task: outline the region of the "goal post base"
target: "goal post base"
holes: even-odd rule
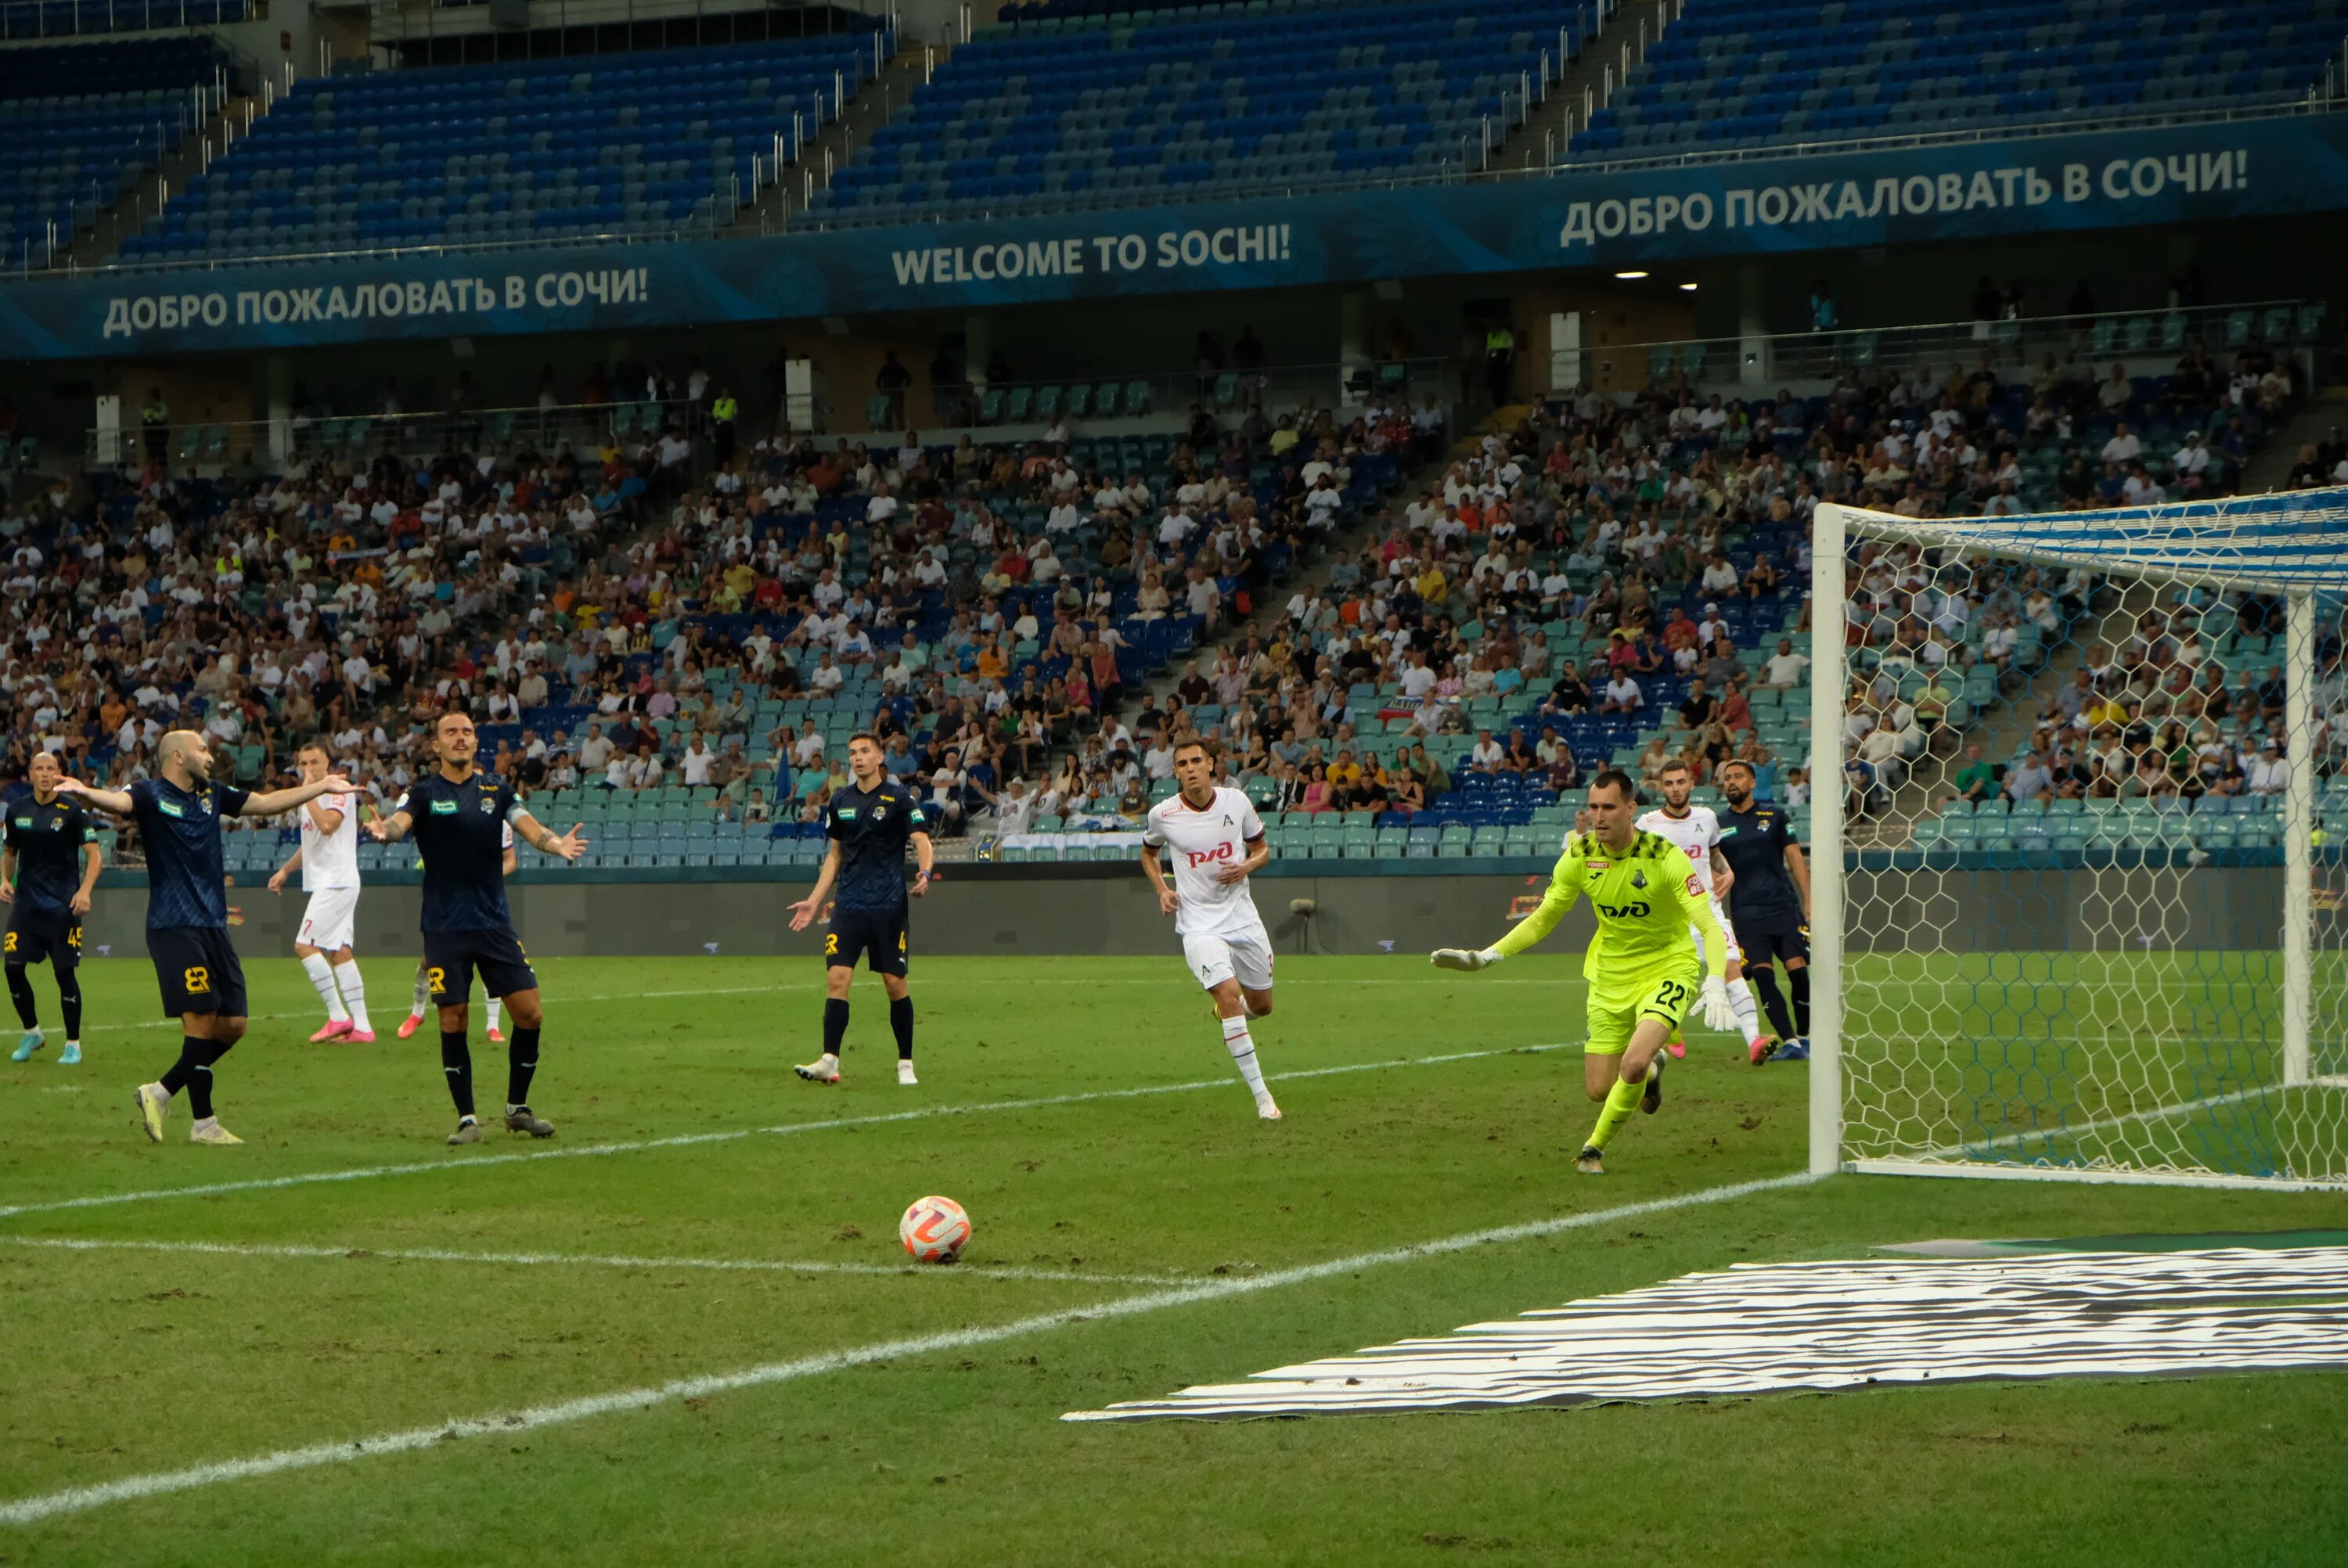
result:
[[[1849,1173],[1921,1177],[2222,1188],[2269,1193],[2348,1193],[2348,1177],[2322,1180],[2282,1175],[2253,1176],[2199,1172],[2116,1169],[2082,1166],[1929,1163],[1891,1160],[1862,1160],[1843,1163],[1842,1170]]]

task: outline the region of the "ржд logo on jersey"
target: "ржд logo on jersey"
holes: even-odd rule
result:
[[[1234,859],[1234,845],[1227,841],[1208,851],[1186,851],[1187,864],[1192,867],[1220,861],[1227,862]]]

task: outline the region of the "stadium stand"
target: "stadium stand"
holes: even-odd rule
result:
[[[947,833],[988,812],[1009,772],[1041,777],[1059,747],[1109,757],[1100,729],[1117,702],[1250,592],[1266,592],[1349,516],[1392,487],[1398,464],[1374,432],[1344,431],[1322,412],[1212,432],[1018,446],[760,444],[743,464],[696,476],[683,431],[706,412],[680,406],[578,458],[537,447],[530,425],[477,417],[470,445],[443,439],[433,456],[403,456],[402,420],[375,420],[363,445],[317,443],[284,475],[250,483],[169,473],[148,453],[80,508],[67,486],[0,521],[9,569],[4,620],[15,764],[36,744],[59,750],[76,773],[118,782],[139,775],[166,725],[202,725],[240,782],[274,776],[301,736],[321,731],[378,792],[396,790],[416,764],[421,725],[446,702],[466,700],[482,715],[485,755],[601,832],[594,862],[619,866],[791,863],[821,856],[819,824],[849,733],[870,726],[891,739],[891,770],[916,776]],[[1299,428],[1317,432],[1339,502],[1307,505],[1299,458],[1282,459]],[[274,824],[231,834],[230,865],[249,876],[286,853]],[[369,848],[369,866],[406,865]]]
[[[0,232],[6,235],[6,260],[46,265],[180,143],[196,125],[193,88],[211,87],[223,61],[215,45],[201,36],[27,47],[0,53]]]
[[[2303,97],[2348,29],[2348,8],[2339,0],[2285,0],[2252,6],[2211,6],[2203,0],[2078,0],[2054,6],[2011,3],[1921,10],[1889,0],[1837,0],[1823,5],[1791,0],[1688,0],[1685,9],[1571,145],[1580,153],[1663,154],[2069,120],[2285,104]]]
[[[818,198],[811,213],[821,222],[891,221],[911,212],[946,216],[1059,211],[1338,184],[1378,177],[1426,177],[1480,167],[1486,138],[1523,119],[1528,73],[1535,84],[1571,36],[1575,9],[1556,0],[1510,0],[1478,6],[1449,0],[1388,0],[1380,4],[1258,3],[1179,10],[1026,14],[963,46]]]
[[[831,120],[895,44],[887,33],[858,33],[731,46],[304,79],[232,149],[122,249],[127,258],[240,256],[419,244],[488,244],[609,235],[709,231],[729,221],[750,189],[752,158],[770,155],[776,137],[807,136]]]

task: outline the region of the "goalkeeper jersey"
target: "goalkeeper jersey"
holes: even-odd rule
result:
[[[1583,974],[1593,981],[1673,965],[1694,966],[1700,959],[1690,927],[1705,936],[1702,958],[1714,978],[1724,974],[1726,947],[1711,900],[1684,851],[1656,834],[1640,830],[1630,845],[1619,851],[1607,848],[1594,835],[1570,834],[1540,906],[1494,945],[1501,956],[1511,956],[1542,940],[1579,897],[1587,894],[1598,917],[1598,934],[1587,951]]]

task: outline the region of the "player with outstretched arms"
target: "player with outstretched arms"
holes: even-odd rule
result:
[[[1700,999],[1706,1024],[1726,1030],[1736,1022],[1723,983],[1727,948],[1712,904],[1686,856],[1669,841],[1636,827],[1636,791],[1623,772],[1608,768],[1592,780],[1585,804],[1591,828],[1570,835],[1540,907],[1492,946],[1480,950],[1440,949],[1430,956],[1436,967],[1479,971],[1541,941],[1581,895],[1590,897],[1599,927],[1586,955],[1588,1040],[1585,1049],[1585,1091],[1602,1109],[1574,1164],[1583,1174],[1602,1174],[1602,1150],[1634,1107],[1652,1113],[1661,1106],[1662,1051],[1691,1004]]]
[[[553,1136],[557,1128],[532,1111],[528,1100],[538,1061],[542,1015],[537,978],[515,930],[504,890],[505,828],[544,853],[574,861],[587,845],[580,825],[562,836],[537,821],[517,796],[510,782],[478,768],[478,732],[469,713],[454,709],[442,712],[432,726],[437,764],[417,778],[389,816],[366,825],[378,842],[393,843],[413,833],[424,863],[420,926],[434,1000],[438,1004],[444,1072],[459,1120],[450,1145],[479,1143],[482,1136],[475,1111],[468,1030],[468,998],[477,970],[487,993],[503,998],[513,1021],[504,1127],[539,1139]]]
[[[82,998],[77,973],[85,916],[90,908],[102,859],[96,828],[79,804],[57,794],[64,771],[53,753],[36,751],[27,770],[31,793],[8,807],[0,866],[0,902],[9,906],[4,946],[6,985],[25,1030],[10,1060],[25,1063],[46,1043],[27,966],[46,960],[52,965],[66,1039],[58,1064],[74,1066],[81,1061]]]
[[[916,856],[917,872],[909,897],[924,897],[931,880],[935,849],[918,795],[886,774],[881,745],[872,733],[858,733],[848,743],[852,785],[835,794],[826,811],[826,834],[831,844],[809,896],[791,905],[790,929],[798,932],[813,922],[837,889],[824,950],[827,970],[822,1051],[815,1061],[793,1067],[799,1079],[827,1085],[839,1082],[839,1057],[850,1016],[850,988],[860,956],[882,979],[898,1052],[898,1081],[901,1087],[918,1084],[913,1063],[914,1012],[909,991],[910,922],[904,857],[909,845]]]
[[[231,815],[274,816],[329,793],[348,793],[350,782],[332,774],[290,788],[258,794],[212,781],[213,754],[201,733],[181,730],[165,733],[157,745],[158,774],[118,791],[91,787],[69,778],[59,780],[57,793],[112,815],[135,819],[148,867],[147,944],[157,972],[165,1017],[180,1020],[183,1035],[179,1060],[162,1077],[134,1091],[140,1125],[149,1140],[160,1143],[170,1100],[184,1089],[194,1116],[190,1142],[223,1147],[243,1143],[219,1124],[212,1102],[213,1067],[246,1032],[249,1008],[241,962],[229,938],[221,822]]]
[[[1749,764],[1733,760],[1721,765],[1719,779],[1727,810],[1720,814],[1720,851],[1735,875],[1728,905],[1745,945],[1745,971],[1786,1043],[1775,1054],[1778,1062],[1807,1060],[1810,1003],[1807,948],[1809,879],[1806,857],[1782,806],[1762,804],[1753,797],[1757,778]],[[1772,962],[1783,964],[1792,999],[1791,1016],[1777,987]]]
[[[1735,927],[1728,917],[1725,897],[1735,879],[1719,848],[1724,831],[1713,808],[1691,803],[1694,775],[1685,764],[1674,762],[1664,768],[1658,780],[1664,804],[1637,817],[1636,827],[1670,840],[1687,856],[1712,903],[1726,944],[1725,988],[1739,1029],[1747,1043],[1750,1065],[1761,1066],[1777,1050],[1779,1041],[1762,1030],[1753,991],[1741,974],[1742,953]],[[1666,1048],[1674,1058],[1684,1056],[1684,1045],[1675,1037]]]
[[[1270,858],[1263,825],[1243,791],[1216,784],[1220,746],[1212,740],[1191,738],[1178,743],[1172,762],[1179,792],[1149,809],[1140,861],[1163,913],[1173,916],[1188,965],[1212,1000],[1227,1049],[1255,1100],[1260,1119],[1279,1121],[1282,1114],[1263,1081],[1249,1021],[1273,1009],[1273,957],[1269,935],[1252,901],[1248,878]],[[1173,877],[1169,883],[1160,862],[1171,858]]]
[[[309,802],[300,811],[300,845],[267,883],[272,894],[281,893],[291,873],[299,868],[307,902],[294,944],[298,960],[326,1009],[327,1021],[310,1039],[312,1044],[338,1040],[370,1044],[376,1039],[366,1010],[363,979],[353,949],[355,911],[360,891],[357,848],[359,800],[356,795],[329,793]],[[296,765],[304,783],[324,777],[331,768],[325,745],[314,740],[297,750]]]

